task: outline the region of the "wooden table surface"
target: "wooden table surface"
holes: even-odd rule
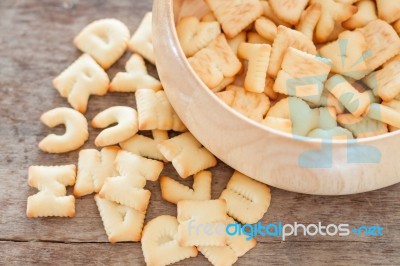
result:
[[[144,265],[140,243],[127,243],[109,244],[92,195],[77,199],[76,205],[77,217],[69,219],[63,218],[28,219],[25,215],[27,197],[37,192],[27,185],[27,170],[30,165],[55,165],[77,163],[78,151],[59,155],[42,153],[37,147],[38,142],[52,130],[41,124],[39,118],[42,113],[53,108],[69,105],[51,86],[52,79],[77,58],[81,54],[72,44],[72,39],[85,25],[96,19],[112,17],[122,20],[133,31],[140,21],[144,13],[151,10],[151,0],[65,0],[1,0],[0,5],[0,216],[0,265],[59,264],[99,264]],[[314,265],[400,264],[400,184],[373,192],[350,196],[328,197],[304,195],[273,189],[270,209],[263,219],[263,223],[282,221],[284,223],[347,223],[353,226],[380,224],[384,229],[384,236],[378,237],[357,236],[339,237],[289,237],[284,243],[279,237],[257,237],[258,245],[238,261],[236,265],[273,265],[277,264]],[[124,105],[135,106],[133,94],[112,93],[102,97],[92,97],[86,117],[90,120],[100,111],[113,105]],[[158,182],[147,184],[152,193],[146,221],[162,214],[176,214],[176,206],[161,200]],[[221,162],[213,170],[212,196],[217,198],[227,182],[233,170]],[[180,265],[203,265],[208,262],[200,253],[197,258],[182,261]],[[130,54],[126,54],[119,62],[108,71],[111,77],[121,70]],[[90,129],[90,140],[85,144],[85,148],[94,147],[93,142],[99,130]],[[170,163],[162,173],[178,178]],[[150,67],[151,73],[155,74],[155,67]],[[193,181],[189,179],[183,183],[189,184]],[[62,132],[62,127],[55,132]]]

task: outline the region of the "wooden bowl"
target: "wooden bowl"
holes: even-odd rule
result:
[[[291,191],[310,194],[331,195],[351,194],[374,190],[400,182],[400,148],[400,132],[393,132],[381,136],[351,141],[325,141],[295,136],[267,128],[249,119],[227,106],[214,95],[197,76],[190,66],[179,44],[175,29],[175,22],[180,16],[189,15],[201,16],[208,11],[202,1],[191,0],[192,5],[188,8],[183,0],[155,0],[153,6],[153,40],[158,72],[166,93],[176,111],[189,130],[202,144],[220,159],[235,169],[255,179],[272,186]]]

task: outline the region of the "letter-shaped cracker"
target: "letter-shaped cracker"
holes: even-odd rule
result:
[[[214,14],[217,19],[221,24],[223,30],[227,37],[231,38],[237,35],[241,31],[258,18],[262,14],[263,10],[261,3],[257,0],[238,0],[234,1],[218,0],[205,0],[211,10]]]
[[[347,139],[352,139],[354,138],[352,132],[344,128],[340,127],[334,127],[336,128],[326,129],[320,129],[320,128],[312,130],[308,135],[308,137],[314,138],[327,139],[338,139],[338,140],[342,139],[346,140]]]
[[[227,217],[226,213],[227,209],[227,203],[222,199],[218,199],[216,200],[182,200],[177,203],[177,218],[179,223],[177,240],[180,246],[225,246],[227,236],[225,232],[225,228],[227,221]],[[214,233],[209,233],[212,229]],[[213,229],[206,228],[211,226]]]
[[[317,42],[322,43],[328,40],[335,27],[335,22],[340,23],[348,19],[357,12],[357,7],[353,6],[351,3],[347,3],[334,0],[310,0],[310,4],[319,3],[322,8],[322,12],[315,30],[315,38]]]
[[[362,78],[371,71],[368,66],[366,61],[368,57],[370,52],[368,49],[368,45],[360,31],[343,31],[339,36],[337,40],[326,45],[320,48],[319,52],[322,56],[330,59],[332,63],[332,70],[334,73],[341,74],[345,76],[353,78],[358,80]]]
[[[155,218],[146,224],[143,230],[143,235],[141,241],[144,258],[147,265],[157,265],[162,266],[167,265],[192,257],[196,257],[198,253],[196,247],[183,247],[179,245],[177,240],[178,228],[178,222],[175,216],[163,215]]]
[[[186,128],[177,115],[169,102],[167,97],[164,91],[162,90],[155,92],[153,90],[145,89],[138,89],[135,94],[138,111],[138,122],[140,130],[154,130],[156,129],[163,130],[186,131]]]
[[[389,101],[395,98],[400,92],[400,55],[396,56],[389,61],[383,65],[382,69],[376,71],[371,73],[363,79],[363,80],[369,87],[373,89],[375,95],[379,96],[381,98],[385,101]]]
[[[392,26],[397,33],[398,34],[400,35],[400,19],[398,20],[392,24]]]
[[[387,106],[400,113],[400,99],[396,99],[388,102],[382,102],[382,106],[383,105]],[[399,130],[400,129],[396,127],[391,125],[388,125],[389,130],[390,132]]]
[[[230,39],[227,39],[228,44],[231,48],[235,56],[236,54],[237,56],[237,51],[240,44],[244,42],[246,42],[246,33],[247,32],[243,31],[234,37]]]
[[[269,63],[269,59],[271,50],[271,46],[267,44],[259,44],[241,43],[238,48],[238,54],[239,58],[248,60],[248,67],[244,86],[247,91],[260,93],[264,92],[266,75]]]
[[[121,148],[125,150],[143,157],[167,162],[166,158],[158,151],[157,144],[164,140],[169,139],[168,132],[163,130],[152,130],[153,139],[140,134],[136,134],[130,138],[120,143]]]
[[[171,161],[174,167],[182,178],[185,178],[189,176],[197,173],[208,168],[215,166],[217,162],[216,158],[205,148],[196,140],[190,132],[186,132],[179,135],[168,140],[163,141],[158,144],[157,147],[167,160]]]
[[[282,68],[279,72],[274,84],[273,89],[276,92],[291,96],[295,96],[313,103],[319,102],[323,89],[323,84],[326,80],[331,69],[329,60],[324,58],[315,56],[296,49],[289,46],[282,62]]]
[[[59,92],[61,96],[67,98],[72,107],[82,113],[86,113],[89,97],[91,95],[95,95],[102,96],[106,94],[109,86],[109,79],[107,74],[95,61],[92,57],[87,54],[83,54],[65,70],[53,80],[53,85]]]
[[[392,126],[396,128],[400,128],[400,112],[393,108],[389,107],[390,106],[374,103],[372,103],[369,107],[367,114],[370,118],[377,120]]]
[[[270,105],[270,101],[266,95],[262,93],[251,92],[247,91],[241,87],[231,85],[227,87],[226,92],[230,91],[234,92],[234,97],[231,103],[225,102],[228,104],[234,109],[251,119],[257,121],[261,121],[269,109]]]
[[[148,190],[143,189],[146,183],[146,179],[156,181],[163,168],[163,163],[158,161],[149,159],[124,151],[120,151],[117,156],[115,163],[120,176],[114,177],[110,177],[106,179],[102,188],[99,193],[100,197],[119,203],[142,212],[146,211],[152,193]]]
[[[269,1],[260,1],[261,4],[263,9],[263,16],[264,16],[272,21],[277,25],[283,25],[290,28],[292,25],[278,18],[272,9],[270,5]]]
[[[217,21],[211,22],[200,22],[198,18],[194,16],[185,17],[180,20],[176,27],[177,35],[180,42],[182,48],[186,56],[189,57],[195,54],[196,52],[205,47],[221,33],[220,25]]]
[[[115,123],[119,123],[112,127],[105,129],[96,137],[95,141],[95,145],[103,147],[104,146],[113,145],[128,139],[138,132],[138,116],[136,110],[130,107],[124,106],[114,106],[102,111],[96,115],[93,119],[91,123],[92,127],[97,128],[105,128]]]
[[[338,99],[326,89],[325,88],[322,92],[321,96],[319,101],[315,103],[310,103],[310,105],[312,108],[319,107],[331,107],[335,108],[337,114],[338,113],[339,114],[344,113],[345,109],[345,108],[342,103],[340,103]]]
[[[384,21],[380,20],[374,20],[369,23],[364,27],[356,30],[362,33],[370,51],[370,56],[365,60],[369,70],[373,71],[391,58],[400,53],[400,39],[396,32],[391,25]]]
[[[399,1],[387,0],[376,0],[378,15],[380,19],[384,20],[389,23],[392,23],[399,19],[400,19],[400,3]]]
[[[113,243],[117,242],[136,241],[140,241],[145,217],[145,212],[141,212],[129,207],[121,205],[103,198],[99,197],[99,195],[95,195],[94,198],[100,214],[109,242]]]
[[[355,3],[358,9],[357,13],[356,13],[351,17],[347,20],[342,23],[343,26],[348,29],[353,29],[363,27],[372,21],[378,19],[376,12],[376,6],[375,1],[371,0],[362,0]]]
[[[388,132],[388,128],[387,125],[377,120],[372,119],[367,116],[357,117],[351,114],[339,114],[337,118],[338,123],[343,127],[351,131],[356,138],[363,138],[375,136],[383,134]]]
[[[229,77],[233,77],[239,72],[241,68],[241,64],[239,60],[233,52],[227,42],[226,37],[222,34],[215,39],[206,47],[197,52],[194,56],[190,57],[188,60],[193,69],[197,74],[202,81],[212,90],[222,82],[224,78]]]
[[[269,3],[273,11],[277,16],[278,18],[287,22],[292,25],[296,25],[299,21],[302,12],[308,4],[309,0],[269,0]]]
[[[256,44],[269,44],[269,45],[273,42],[266,40],[268,39],[263,38],[261,35],[256,32],[248,32],[247,35],[247,43]]]
[[[126,72],[121,72],[117,73],[115,77],[111,81],[109,89],[110,92],[134,92],[140,88],[144,88],[151,89],[155,91],[161,90],[162,88],[160,81],[148,74],[143,58],[137,54],[133,54],[127,62],[125,66]]]
[[[148,11],[145,15],[136,31],[132,36],[128,43],[128,47],[131,51],[139,54],[153,64],[155,64],[155,59],[153,46],[152,39],[152,13]]]
[[[114,19],[101,19],[93,22],[88,25],[75,37],[74,42],[75,46],[82,51],[92,56],[104,69],[108,69],[113,64],[122,56],[126,49],[130,34],[129,29],[121,21]]]
[[[308,39],[303,33],[291,29],[281,25],[277,29],[277,34],[273,44],[271,54],[270,61],[267,74],[274,78],[275,78],[280,70],[283,59],[286,52],[287,48],[292,47],[305,52],[315,55],[316,53],[316,48],[312,41],[313,40]]]
[[[69,217],[75,216],[75,199],[73,195],[66,196],[66,186],[71,186],[75,184],[76,169],[76,165],[65,165],[61,166],[29,166],[29,173],[28,184],[32,187],[36,188],[40,191],[36,194],[28,197],[27,202],[27,209],[26,213],[27,217],[46,217],[50,216]]]
[[[238,257],[241,257],[256,245],[256,240],[253,238],[248,240],[246,235],[242,234],[231,235],[227,236],[227,242],[226,246],[221,247],[217,246],[199,246],[198,249],[213,265],[233,265],[238,259]],[[239,225],[235,220],[228,216],[228,224]]]
[[[318,3],[314,3],[310,5],[309,5],[305,11],[303,11],[300,19],[298,24],[295,26],[296,30],[300,31],[301,32],[311,40],[313,39],[314,33],[315,28],[320,18],[322,12],[322,8],[320,4]]]
[[[264,17],[259,17],[255,22],[255,29],[257,32],[259,34],[268,41],[272,43],[276,36],[277,32],[277,27],[274,23],[274,22],[269,19]]]
[[[107,177],[119,175],[115,168],[114,161],[117,155],[120,148],[116,146],[103,147],[100,151],[93,149],[84,149],[79,152],[78,170],[76,179],[76,183],[74,187],[74,195],[78,197],[90,194],[94,192],[100,192],[106,178]]]
[[[176,204],[181,200],[211,200],[211,187],[212,175],[210,171],[202,171],[194,175],[193,189],[186,186],[167,176],[162,176],[160,179],[160,184],[162,196],[163,199],[169,202]]]
[[[355,116],[358,117],[362,115],[368,107],[371,101],[369,93],[366,91],[362,93],[358,92],[346,79],[339,75],[335,75],[328,79],[325,85],[328,91],[334,95],[346,108],[350,112]]]
[[[292,133],[298,135],[302,136],[306,136],[312,129],[318,128],[319,120],[319,109],[311,109],[307,103],[301,99],[294,97],[289,97],[281,100],[274,105],[268,112],[266,117],[273,117],[286,119],[290,119],[291,123],[291,129]],[[283,125],[272,128],[279,129],[283,126],[284,131],[288,132],[288,126],[286,122],[282,121]]]
[[[224,199],[227,204],[227,211],[229,215],[242,223],[251,223],[249,224],[257,223],[267,211],[270,204],[271,196],[270,190],[268,186],[250,178],[250,177],[244,175],[239,172],[235,171],[229,181],[225,190],[221,194],[220,199]]]
[[[86,118],[80,113],[70,108],[63,107],[59,107],[48,111],[43,114],[40,119],[47,126],[52,128],[61,124],[64,124],[66,129],[65,133],[63,135],[59,135],[51,134],[45,137],[38,145],[41,150],[50,153],[62,153],[71,151],[77,149],[83,145],[88,138],[89,135],[88,130],[88,126]]]
[[[274,117],[270,116],[266,116],[263,121],[261,121],[262,124],[266,126],[274,129],[280,131],[288,133],[292,133],[292,124],[290,119],[284,118]]]

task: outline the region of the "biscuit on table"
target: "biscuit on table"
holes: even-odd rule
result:
[[[322,6],[318,3],[314,3],[310,5],[302,12],[302,13],[298,23],[295,27],[296,30],[301,32],[311,40],[313,40],[315,28],[320,18],[322,11]]]
[[[255,247],[257,241],[253,238],[248,240],[246,235],[242,234],[236,234],[232,235],[227,235],[227,242],[226,246],[199,246],[198,249],[213,265],[233,265],[237,260],[251,249]],[[234,224],[235,220],[230,217],[227,217],[228,224]]]
[[[372,119],[367,116],[356,117],[351,114],[341,114],[337,116],[337,122],[343,127],[351,131],[356,138],[363,138],[375,136],[383,134],[388,132],[388,128],[387,124],[383,123],[380,121]]]
[[[144,227],[141,241],[144,258],[147,265],[157,265],[162,266],[171,264],[182,260],[188,258],[197,256],[198,252],[195,246],[185,247],[179,245],[177,240],[178,228],[179,223],[175,217],[168,215],[161,215],[148,222]]]
[[[267,72],[268,67],[270,59],[271,47],[269,44],[261,44],[241,43],[238,48],[238,57],[242,59],[248,60],[248,64],[246,76],[244,86],[247,91],[260,93],[264,92],[265,87],[265,83]]]
[[[234,1],[218,0],[205,0],[211,10],[214,14],[217,19],[221,24],[223,31],[228,38],[232,38],[254,21],[262,15],[263,9],[260,1],[256,0],[238,0]]]
[[[36,188],[40,191],[36,194],[28,197],[27,202],[27,209],[26,213],[27,217],[46,217],[50,216],[67,217],[71,217],[75,216],[75,198],[71,195],[67,196],[66,186],[71,186],[75,184],[76,170],[76,165],[63,165],[61,166],[30,166],[29,171],[28,184],[32,187]]]
[[[161,154],[157,147],[157,144],[164,140],[169,139],[168,132],[164,130],[152,130],[153,138],[138,134],[136,134],[130,138],[124,141],[119,143],[122,149],[141,156],[148,158],[162,161],[167,162],[166,158]]]
[[[310,4],[319,3],[321,6],[321,14],[315,29],[315,39],[318,43],[322,43],[328,41],[330,36],[334,30],[335,26],[335,23],[340,23],[348,19],[357,12],[357,7],[352,5],[352,4],[344,1],[326,0],[310,0]]]
[[[148,74],[143,58],[137,54],[133,54],[127,62],[125,66],[126,72],[121,72],[117,73],[110,83],[109,90],[111,92],[134,92],[140,88],[144,88],[151,89],[155,91],[161,90],[162,86],[160,81]]]
[[[83,54],[74,62],[53,80],[53,85],[59,92],[61,96],[67,98],[72,107],[82,113],[86,113],[89,97],[91,95],[95,95],[102,96],[106,94],[109,86],[109,78],[107,74],[96,62],[89,54]]]
[[[152,40],[152,13],[148,11],[143,18],[139,26],[135,32],[132,36],[128,43],[128,47],[131,51],[139,54],[153,64],[155,64],[155,60],[154,51]]]
[[[92,56],[104,69],[108,69],[112,65],[123,55],[127,47],[127,43],[130,37],[129,29],[120,21],[116,19],[101,19],[92,22],[83,29],[81,31],[74,39],[75,46],[83,52]]]
[[[118,154],[115,160],[115,164],[117,171],[122,175],[135,177],[132,179],[138,180],[140,184],[145,184],[146,180],[153,181],[157,181],[162,170],[164,165],[162,162],[155,160],[145,158],[127,151],[121,150]]]
[[[131,107],[123,106],[114,106],[104,110],[96,115],[92,120],[91,124],[93,128],[106,128],[97,136],[95,140],[95,145],[102,147],[117,144],[122,141],[126,140],[134,135],[138,132],[138,118],[137,111]],[[117,125],[107,128],[108,126],[117,123]]]
[[[319,101],[324,87],[324,83],[326,80],[331,69],[330,60],[325,58],[316,56],[291,47],[289,47],[286,52],[283,59],[280,72],[279,71],[273,87],[273,91],[283,94],[300,98],[310,102],[315,103]]]
[[[198,18],[194,16],[190,16],[188,17],[184,17],[180,20],[176,26],[176,30],[177,34],[180,44],[185,56],[189,57],[195,54],[196,52],[205,47],[221,33],[220,25],[217,21],[207,22],[200,22]]]
[[[86,118],[79,112],[73,109],[64,107],[59,107],[48,111],[42,114],[40,119],[45,125],[52,128],[62,124],[66,127],[65,134],[61,135],[50,134],[40,141],[38,147],[43,151],[50,153],[62,153],[71,151],[75,150],[79,148],[85,143],[89,136],[88,130],[88,126]]]
[[[167,140],[160,142],[157,146],[160,151],[167,160],[171,161],[174,167],[180,176],[184,178],[197,173],[208,168],[215,166],[217,162],[216,158],[204,147],[198,142],[190,132],[186,132]]]
[[[164,91],[162,90],[156,92],[152,90],[146,89],[138,89],[135,94],[137,107],[138,111],[138,122],[139,130],[156,130],[154,129],[163,130],[186,131],[186,128],[172,107]]]
[[[270,102],[267,96],[263,93],[250,92],[241,87],[231,85],[226,88],[226,92],[230,91],[234,92],[234,97],[231,103],[229,104],[231,107],[247,117],[255,121],[261,121],[269,109],[270,107]]]
[[[262,218],[267,211],[270,204],[271,196],[270,190],[268,186],[250,178],[250,177],[244,175],[239,172],[235,171],[229,181],[225,190],[221,194],[220,199],[225,199],[227,206],[227,213],[232,217],[242,223],[247,223],[251,224],[256,223]]]
[[[225,228],[227,221],[227,217],[226,213],[227,209],[227,203],[222,199],[218,199],[216,200],[182,200],[177,203],[177,219],[179,223],[178,230],[178,235],[177,239],[180,246],[225,246],[227,236],[225,232]],[[210,233],[209,229],[207,229],[207,225],[213,227],[213,233]]]
[[[230,47],[224,34],[220,34],[217,38],[212,41],[208,46],[202,49],[192,56],[188,60],[191,66],[198,76],[205,84],[205,85],[211,89],[213,89],[219,85],[225,77],[232,77],[236,75],[240,70],[242,65],[239,60]]]
[[[148,190],[143,189],[147,180],[156,181],[158,178],[163,168],[163,163],[155,160],[148,159],[126,151],[120,150],[115,160],[115,167],[120,175],[118,176],[106,178],[103,186],[99,193],[100,197],[107,199],[140,211],[144,211],[146,210],[152,193]]]
[[[145,217],[145,212],[141,212],[129,207],[117,204],[117,203],[102,198],[95,194],[94,198],[100,214],[109,242],[113,243],[118,242],[135,241],[140,241],[142,235],[142,231]]]
[[[317,54],[316,48],[313,42],[302,33],[284,26],[280,25],[277,28],[277,33],[273,43],[271,53],[269,65],[268,70],[268,75],[275,79],[281,67],[282,62],[287,49],[287,48],[292,47],[310,54],[315,55]]]
[[[194,175],[193,189],[178,182],[171,178],[167,176],[162,176],[160,179],[160,183],[162,198],[167,201],[176,204],[181,200],[211,200],[211,189],[212,175],[210,171],[202,171]]]
[[[120,148],[116,146],[109,146],[103,148],[99,151],[95,149],[84,149],[79,152],[78,168],[75,186],[74,187],[74,195],[78,197],[90,194],[94,192],[99,192],[103,185],[106,177],[117,176],[118,173],[115,167],[114,162]]]

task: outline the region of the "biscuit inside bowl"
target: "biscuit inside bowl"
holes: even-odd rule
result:
[[[380,136],[351,141],[338,140],[324,141],[296,136],[265,127],[247,118],[233,110],[222,102],[208,89],[191,68],[179,44],[175,28],[175,23],[182,14],[201,16],[207,12],[202,1],[192,1],[199,5],[198,9],[185,7],[185,1],[154,1],[153,12],[153,39],[158,72],[166,93],[181,119],[192,133],[202,144],[223,161],[239,171],[257,180],[279,188],[303,193],[331,195],[350,194],[373,190],[399,182],[399,167],[395,159],[400,154],[392,149],[393,143],[400,143],[400,136],[398,132],[394,132]]]

